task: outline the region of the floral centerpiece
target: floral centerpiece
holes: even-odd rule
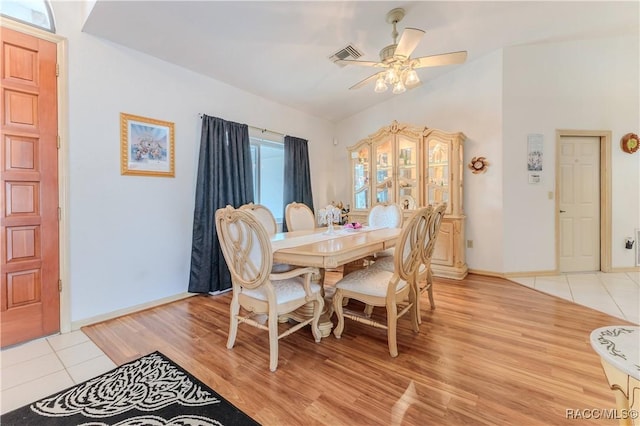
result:
[[[363,225],[358,222],[351,222],[353,223],[348,223],[344,225],[344,228],[347,229],[352,229],[354,230],[361,229]]]

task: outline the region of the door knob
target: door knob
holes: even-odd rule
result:
[[[561,210],[558,212],[562,213],[567,212],[565,210]]]

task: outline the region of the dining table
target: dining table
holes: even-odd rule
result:
[[[397,239],[401,232],[401,228],[375,227],[364,226],[358,229],[354,229],[336,226],[333,230],[324,228],[278,233],[271,237],[271,242],[273,254],[273,262],[303,267],[315,267],[319,269],[319,282],[324,286],[324,277],[326,269],[334,269],[352,262],[360,260],[395,246]],[[322,288],[326,298],[324,309],[320,319],[319,327],[323,337],[327,337],[330,333],[333,326],[330,317],[333,312],[331,300],[332,292],[325,292]],[[282,320],[292,319],[296,321],[300,321],[312,314],[312,305],[308,304]]]

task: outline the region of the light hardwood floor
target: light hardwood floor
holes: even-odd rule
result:
[[[230,293],[217,296],[201,295],[83,328],[84,332],[116,363],[120,364],[156,350],[161,351],[263,425],[574,425],[580,423],[567,418],[567,410],[615,408],[614,395],[608,388],[598,357],[589,344],[589,334],[594,329],[606,325],[631,323],[503,279],[471,275],[462,281],[436,279],[434,285],[436,310],[430,310],[428,300],[423,301],[421,333],[413,334],[408,320],[400,319],[398,329],[399,357],[389,358],[385,331],[349,321],[340,341],[332,335],[315,344],[309,330],[302,330],[281,340],[278,371],[270,371],[267,333],[241,324],[233,350],[226,349]],[[616,420],[590,420],[589,424],[617,424]]]

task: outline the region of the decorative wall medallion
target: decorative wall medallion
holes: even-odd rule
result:
[[[639,147],[639,140],[637,135],[633,133],[628,133],[622,137],[621,142],[621,147],[623,151],[629,153],[633,153],[637,151]]]
[[[485,157],[474,157],[468,165],[468,168],[471,169],[474,174],[482,173],[486,172],[487,168],[489,164]]]

